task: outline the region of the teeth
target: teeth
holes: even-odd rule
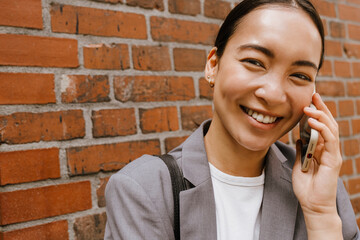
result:
[[[259,122],[267,124],[272,123],[276,121],[277,117],[270,116],[266,115],[265,116],[262,114],[254,111],[250,109],[246,108],[246,113],[250,116],[252,117]]]

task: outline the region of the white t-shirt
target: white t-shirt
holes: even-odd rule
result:
[[[217,240],[258,240],[260,231],[261,207],[263,196],[264,182],[265,176],[264,171],[259,177],[237,177],[221,172],[209,162],[211,175],[214,191],[216,210],[217,236]]]

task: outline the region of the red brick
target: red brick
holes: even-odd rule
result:
[[[337,116],[337,112],[336,103],[333,101],[324,101],[324,102],[330,111],[334,118],[338,117]]]
[[[41,29],[43,28],[42,15],[42,11],[41,0],[2,0],[0,3],[0,25],[9,26],[30,28]]]
[[[351,77],[351,66],[349,62],[340,61],[336,61],[334,62],[335,68],[334,66],[335,71],[335,75],[339,77],[343,77],[347,78]]]
[[[356,104],[357,114],[360,115],[360,100],[356,100]]]
[[[350,139],[348,140],[344,140],[344,154],[347,156],[352,156],[356,155],[360,153],[360,145],[359,147],[360,142],[356,139]]]
[[[49,186],[24,190],[20,190],[11,192],[0,192],[0,211],[1,215],[0,224],[4,225],[55,216],[76,212],[92,208],[91,197],[91,186],[89,181],[85,181],[83,182],[79,182]]]
[[[353,73],[353,77],[355,77],[360,78],[360,62],[353,62],[352,65]]]
[[[125,44],[113,44],[109,45],[101,44],[91,44],[93,45],[88,45],[83,48],[84,60],[84,67],[91,69],[108,69],[112,70],[113,69],[122,70],[130,68],[130,63],[128,46]]]
[[[74,229],[76,240],[97,240],[104,239],[105,228],[106,220],[107,220],[105,211],[103,213],[85,216],[83,217],[75,218]]]
[[[106,186],[108,182],[110,177],[105,177],[107,178],[101,178],[100,180],[100,184],[96,191],[96,193],[98,201],[98,206],[100,207],[104,207],[106,206],[105,193]]]
[[[150,18],[151,28],[151,32],[152,38],[156,41],[173,42],[177,42],[190,43],[212,45],[214,42],[219,27],[217,24],[180,20],[153,16]]]
[[[352,130],[352,134],[355,135],[360,133],[360,118],[355,118],[357,119],[353,119],[351,120]]]
[[[356,44],[344,43],[344,50],[346,54],[349,58],[353,57],[359,59],[360,59],[360,44]]]
[[[110,90],[108,77],[103,75],[88,76],[82,75],[63,75],[61,81],[61,90],[62,92],[61,97],[63,103],[76,103],[99,102],[106,102],[110,101],[109,94]]]
[[[333,72],[332,74],[332,66],[331,61],[325,60],[323,63],[323,64],[318,74],[320,76],[332,76]]]
[[[162,71],[171,70],[171,64],[170,59],[169,50],[167,46],[133,46],[132,49],[132,56],[133,60],[134,68],[138,70],[143,70]]]
[[[181,107],[181,112],[182,128],[185,130],[193,130],[199,126],[203,121],[212,117],[212,106],[209,106],[206,105],[202,106],[187,106]]]
[[[123,0],[92,0],[98,2],[110,3],[114,4],[119,3],[123,3]]]
[[[340,174],[338,175],[342,176],[347,175],[352,175],[353,173],[354,172],[352,163],[354,163],[350,160],[347,160],[343,162],[341,167]]]
[[[230,2],[228,2],[220,0],[205,0],[204,5],[204,15],[208,17],[221,19],[225,19],[225,18],[230,11],[231,11],[231,7]]]
[[[114,78],[115,98],[120,101],[123,102],[131,101],[136,102],[163,101],[174,101],[189,100],[195,97],[194,83],[192,77],[182,77],[160,76],[118,76]]]
[[[350,136],[350,124],[348,120],[343,120],[341,121],[337,121],[338,123],[339,129],[339,133],[340,137]]]
[[[22,151],[6,152],[0,152],[0,185],[12,184],[19,183],[30,182],[54,178],[60,178],[59,153],[59,149],[55,148],[49,149],[42,149]]]
[[[139,110],[140,120],[140,127],[143,133],[149,133],[169,131],[175,131],[179,129],[179,124],[178,119],[177,108],[175,107],[161,107],[159,108],[145,109],[141,109]]]
[[[142,8],[149,9],[156,9],[162,11],[164,10],[163,0],[127,0],[126,3],[127,5],[132,6],[138,6]]]
[[[127,109],[105,109],[92,112],[93,132],[93,136],[95,137],[124,136],[129,135],[136,134],[137,130],[136,125],[135,112],[133,108]]]
[[[168,0],[168,2],[169,12],[174,13],[190,15],[195,15],[200,14],[201,10],[200,5],[200,1],[198,0]]]
[[[347,82],[348,95],[351,96],[360,96],[360,81],[356,81],[352,82]]]
[[[85,135],[85,123],[83,118],[83,114],[81,110],[71,110],[67,111],[50,112],[40,113],[34,113],[24,112],[14,113],[10,115],[0,115],[0,132],[1,136],[0,143],[17,144],[44,141],[54,141],[67,140],[84,137]]]
[[[317,81],[316,84],[316,90],[320,95],[329,96],[344,96],[345,94],[344,82],[340,81]]]
[[[194,49],[182,48],[176,48],[173,50],[175,69],[177,71],[204,71],[206,60],[206,54],[205,50]]]
[[[112,144],[78,147],[69,148],[66,152],[67,156],[68,166],[71,175],[78,175],[94,173],[101,171],[108,171],[119,170],[128,163],[144,154],[149,154],[156,155],[160,154],[160,144],[158,140],[149,140],[145,141],[140,141],[116,143]]]
[[[74,68],[79,66],[77,53],[77,40],[73,39],[69,39],[49,37],[19,35],[7,34],[0,34],[0,65],[19,66],[28,66],[51,67],[70,67]]]
[[[323,24],[324,30],[324,36],[328,36],[329,34],[328,26],[327,22],[329,22],[327,20],[322,18],[321,20]]]
[[[339,15],[340,19],[345,20],[355,21],[360,22],[360,16],[359,11],[360,13],[360,7],[350,6],[342,4],[340,4],[338,5]]]
[[[336,17],[335,5],[336,4],[332,3],[322,0],[315,0],[313,1],[312,1],[314,5],[318,11],[320,15],[331,17]]]
[[[57,4],[56,3],[51,5],[51,26],[53,32],[60,32],[76,34],[86,34],[100,36],[110,36],[126,38],[147,39],[146,24],[144,15],[132,13],[127,13],[116,11],[74,6]]]
[[[346,37],[345,26],[345,24],[344,23],[331,21],[330,24],[330,28],[331,36],[334,37],[338,38],[342,38]]]
[[[68,232],[68,223],[65,219],[61,221],[58,221],[49,223],[21,229],[5,232],[0,239],[5,240],[47,240],[51,239],[52,240],[65,240],[69,239]],[[0,236],[1,237],[1,232]]]
[[[41,104],[56,103],[54,88],[54,74],[45,74],[23,73],[0,73],[0,104]]]
[[[352,39],[356,40],[360,40],[360,26],[358,25],[349,24],[348,26],[349,38]]]
[[[354,101],[352,100],[341,100],[343,101],[339,101],[339,110],[340,116],[353,116],[354,114]]]
[[[355,194],[360,192],[360,178],[356,178],[352,179],[349,179],[348,181],[349,189],[348,187],[349,191],[349,194]],[[358,209],[357,207],[356,209]]]
[[[300,139],[299,124],[297,124],[291,131],[292,135],[291,133],[292,138],[292,142],[295,143],[296,143],[297,140]]]
[[[166,138],[165,141],[165,146],[166,152],[169,152],[170,151],[184,142],[188,137],[189,136],[184,136],[182,137],[174,137]]]
[[[208,82],[205,78],[200,78],[199,80],[199,84],[200,98],[203,98],[211,100],[213,99],[213,90],[210,86]]]
[[[341,57],[342,55],[342,48],[341,43],[336,41],[326,40],[325,43],[325,55],[328,56],[336,56]]]

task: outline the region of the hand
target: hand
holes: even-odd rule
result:
[[[293,188],[303,211],[309,239],[340,239],[341,229],[341,221],[337,213],[336,202],[337,182],[342,162],[339,143],[338,125],[325,103],[321,100],[320,95],[316,93],[312,96],[313,103],[317,109],[312,109],[308,107],[304,107],[304,113],[309,116],[309,126],[319,132],[319,140],[314,155],[314,160],[310,163],[309,171],[305,173],[301,171],[301,141],[298,140],[296,144],[296,161],[293,170],[292,178]]]

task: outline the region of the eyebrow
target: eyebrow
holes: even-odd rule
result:
[[[256,44],[245,44],[238,47],[238,51],[239,50],[253,49],[261,52],[267,56],[271,58],[275,58],[275,54],[270,50],[269,49]],[[299,60],[292,63],[293,66],[305,66],[315,68],[313,69],[318,70],[318,66],[312,62],[311,61],[303,60]]]

